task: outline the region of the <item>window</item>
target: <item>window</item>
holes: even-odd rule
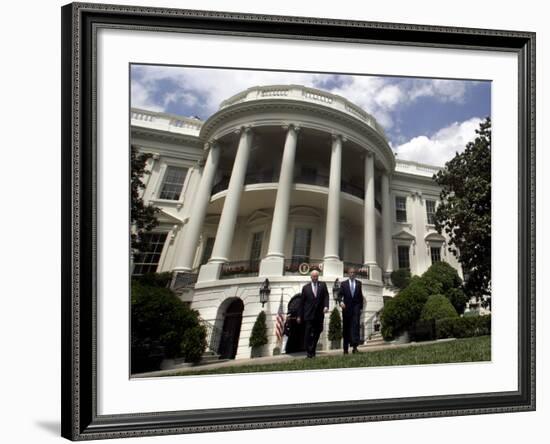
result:
[[[160,194],[160,199],[173,200],[179,200],[181,193],[183,185],[187,172],[187,168],[172,166],[168,166],[165,172]]]
[[[206,264],[211,256],[215,240],[215,238],[213,237],[208,237],[204,245],[201,258],[200,265],[202,265]]]
[[[305,262],[309,262],[311,244],[312,230],[308,228],[296,228],[295,231],[294,241],[292,253],[292,257],[293,261]]]
[[[435,224],[435,201],[431,200],[425,200],[426,204],[427,222],[428,224],[433,225]]]
[[[409,269],[410,267],[409,252],[410,247],[408,246],[398,246],[398,268],[404,268]]]
[[[255,232],[253,235],[251,248],[250,253],[250,262],[253,263],[259,261],[259,260],[261,256],[261,252],[263,236],[263,232]]]
[[[396,196],[395,200],[396,212],[396,218],[397,222],[407,222],[406,201],[406,197],[400,196]]]
[[[431,247],[430,249],[431,259],[432,263],[439,262],[441,261],[441,247]]]
[[[157,271],[158,266],[162,252],[167,236],[168,232],[153,232],[151,233],[146,233],[142,236],[147,245],[146,251],[141,252],[136,255],[134,263],[133,275],[141,275],[149,273],[153,273]]]

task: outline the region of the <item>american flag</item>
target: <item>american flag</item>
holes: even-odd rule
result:
[[[276,335],[279,341],[282,338],[284,330],[284,323],[285,321],[283,305],[283,297],[281,296],[280,304],[278,310],[276,320]]]

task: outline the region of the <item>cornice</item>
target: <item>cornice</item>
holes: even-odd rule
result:
[[[294,124],[302,128],[309,128],[326,131],[329,135],[336,131],[330,124],[337,123],[360,135],[363,139],[358,139],[351,134],[342,134],[347,140],[351,140],[367,149],[374,145],[378,150],[380,155],[384,157],[383,162],[390,171],[395,170],[395,158],[392,150],[385,138],[377,131],[359,119],[338,109],[330,108],[319,104],[289,99],[277,99],[240,102],[220,109],[204,122],[200,134],[201,140],[207,140],[213,137],[218,139],[234,131],[236,127],[242,126],[242,122],[236,121],[250,115],[250,119],[246,122],[253,127]],[[304,115],[298,117],[290,115],[287,119],[261,119],[262,115],[266,115],[271,112],[284,112]],[[326,119],[326,125],[318,125],[312,119]],[[232,120],[236,120],[235,125],[231,125]]]

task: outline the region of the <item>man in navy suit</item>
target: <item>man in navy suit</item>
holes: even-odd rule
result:
[[[303,320],[305,324],[305,342],[308,359],[315,357],[317,344],[321,333],[323,329],[324,315],[328,310],[329,306],[329,295],[327,287],[325,283],[318,280],[319,276],[319,272],[315,270],[311,272],[311,282],[303,286],[301,293],[301,301],[299,313],[297,320],[299,324]]]
[[[344,354],[348,354],[349,345],[351,344],[353,353],[358,353],[357,349],[360,339],[360,318],[363,307],[363,295],[361,282],[356,279],[356,269],[351,267],[348,271],[349,279],[342,282],[339,293],[339,299],[342,310],[343,326],[343,342]]]

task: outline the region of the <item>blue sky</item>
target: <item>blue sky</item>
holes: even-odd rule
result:
[[[205,120],[216,111],[223,100],[251,86],[275,84],[300,84],[325,90],[342,96],[360,106],[375,117],[384,128],[393,150],[399,158],[437,165],[442,165],[453,157],[456,151],[462,151],[467,142],[474,139],[479,122],[491,114],[491,82],[481,81],[345,75],[310,73],[159,66],[155,65],[131,65],[131,106],[185,116],[195,116]]]

